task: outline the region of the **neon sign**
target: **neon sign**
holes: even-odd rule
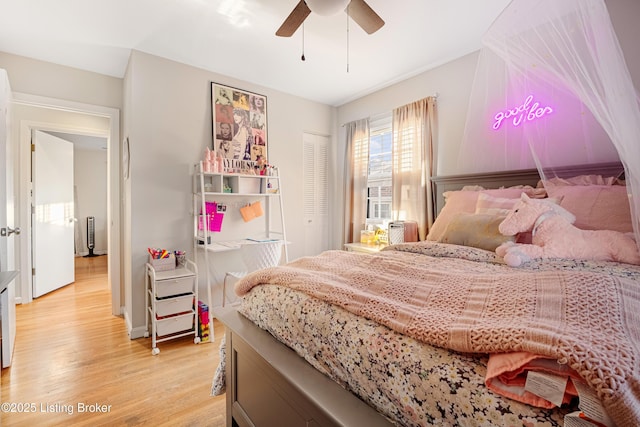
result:
[[[536,101],[533,101],[533,95],[529,95],[521,105],[514,108],[498,112],[494,117],[494,122],[492,128],[497,131],[502,125],[504,121],[513,118],[512,122],[514,126],[518,126],[526,121],[533,121],[543,117],[553,112],[552,108],[547,106],[543,107]]]

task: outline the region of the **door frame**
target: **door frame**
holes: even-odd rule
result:
[[[120,196],[120,157],[119,153],[120,127],[120,111],[114,108],[14,92],[12,103],[26,106],[101,117],[109,119],[109,130],[90,129],[60,124],[23,120],[19,124],[18,146],[20,171],[19,180],[19,191],[16,198],[19,214],[19,222],[25,231],[20,236],[19,254],[21,294],[20,303],[29,303],[33,301],[32,289],[31,242],[31,134],[33,130],[40,130],[96,136],[107,138],[107,223],[109,227],[108,234],[108,281],[112,297],[112,314],[118,316],[122,314],[121,293],[121,281]]]

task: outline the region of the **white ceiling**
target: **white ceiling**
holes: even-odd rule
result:
[[[479,49],[481,36],[511,0],[367,0],[368,4],[386,21],[385,27],[369,36],[351,20],[349,24],[349,51],[347,56],[347,18],[344,12],[330,18],[311,14],[305,22],[304,40],[306,61],[301,61],[303,35],[300,28],[291,38],[276,37],[275,32],[299,0],[0,0],[0,51],[38,59],[118,77],[123,77],[130,52],[134,49],[145,52],[330,105],[339,105]]]

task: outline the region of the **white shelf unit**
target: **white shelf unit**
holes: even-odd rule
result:
[[[198,293],[197,266],[193,261],[187,260],[186,266],[168,270],[160,271],[155,269],[150,263],[146,263],[145,280],[146,291],[145,296],[147,309],[145,337],[151,334],[152,340],[152,354],[157,355],[160,351],[156,344],[169,340],[190,335],[194,335],[194,343],[199,343],[197,309]]]
[[[207,301],[209,308],[210,333],[213,341],[213,317],[212,313],[213,303],[211,293],[212,280],[209,265],[211,253],[231,251],[240,249],[240,241],[217,240],[213,237],[215,233],[208,230],[209,217],[200,213],[206,212],[206,201],[213,201],[219,202],[249,197],[258,199],[264,203],[264,216],[263,237],[267,239],[280,239],[284,241],[284,260],[288,263],[288,254],[285,227],[281,180],[278,175],[253,175],[237,173],[204,172],[203,163],[194,164],[193,181],[194,252],[196,263],[198,259],[198,253],[202,254],[206,267]],[[272,217],[272,208],[276,202],[279,214],[276,222]],[[226,212],[225,215],[236,215],[236,212]],[[198,230],[201,220],[203,225],[202,230]]]

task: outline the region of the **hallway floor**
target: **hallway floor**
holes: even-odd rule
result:
[[[159,344],[160,355],[151,355],[151,338],[129,340],[123,318],[111,315],[111,295],[107,280],[107,255],[90,258],[76,257],[76,281],[29,304],[17,306],[17,333],[12,366],[2,370],[0,400],[23,412],[0,411],[1,426],[63,425],[86,426],[108,425],[113,426],[161,425],[182,426],[225,426],[225,396],[209,396],[212,378],[219,360],[218,350],[223,328],[217,323],[214,343],[193,344],[193,337],[185,337]]]

